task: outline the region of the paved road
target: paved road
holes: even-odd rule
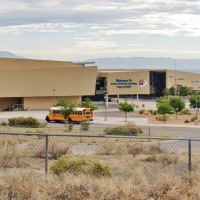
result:
[[[128,121],[134,122],[135,123],[142,128],[144,132],[148,135],[154,133],[156,133],[160,135],[160,136],[164,135],[168,135],[184,137],[200,137],[200,124],[198,125],[187,125],[189,124],[182,125],[152,124],[148,124],[148,118],[146,117],[134,116],[130,114],[128,114]],[[125,120],[124,113],[120,111],[109,109],[106,114],[104,110],[95,111],[94,114],[94,121],[91,123],[90,128],[94,130],[102,130],[108,127],[111,127],[122,124],[125,124]],[[7,118],[22,116],[27,117],[31,116],[36,118],[41,121],[45,121],[45,117],[48,113],[47,109],[40,111],[22,111],[4,112],[0,112],[0,121],[3,121],[9,119]],[[53,127],[63,127],[63,123],[49,123],[48,125],[50,128]]]

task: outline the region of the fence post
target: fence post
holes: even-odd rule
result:
[[[148,133],[149,141],[151,141],[150,137],[151,135],[151,130],[149,126]]]
[[[48,172],[48,141],[49,143],[48,138],[48,134],[46,134],[45,139],[45,174],[49,173]]]
[[[190,174],[191,172],[192,165],[191,152],[191,139],[188,139],[188,168]]]

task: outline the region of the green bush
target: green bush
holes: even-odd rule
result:
[[[8,124],[9,126],[24,127],[31,127],[36,128],[40,127],[40,124],[36,118],[30,117],[12,117],[14,118],[9,118],[8,120]]]
[[[140,127],[137,126],[133,123],[129,123],[131,122],[127,123],[126,125],[123,125],[111,128],[107,128],[104,130],[105,134],[110,135],[126,135],[128,136],[141,134],[143,133]]]
[[[75,174],[88,174],[99,177],[104,176],[110,177],[111,176],[111,172],[108,165],[103,163],[100,163],[99,161],[89,158],[74,158],[64,155],[57,159],[59,160],[54,161],[52,165],[50,166],[50,170],[53,174],[58,175],[67,172]]]

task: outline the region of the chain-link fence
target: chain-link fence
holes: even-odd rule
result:
[[[10,133],[0,133],[0,169],[2,170],[10,168],[29,168],[38,172],[45,174],[49,173],[49,169],[53,162],[58,159],[63,155],[68,155],[74,158],[91,158],[107,164],[111,170],[113,176],[119,177],[125,179],[132,177],[137,181],[137,177],[145,176],[150,181],[154,181],[157,176],[161,173],[184,176],[200,170],[200,139],[184,138],[185,139],[173,138],[151,137],[125,136],[91,135],[75,134],[54,134]]]

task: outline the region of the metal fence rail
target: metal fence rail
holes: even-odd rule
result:
[[[68,154],[74,157],[91,157],[107,163],[113,170],[113,174],[126,178],[128,177],[138,170],[142,169],[144,174],[150,179],[160,172],[168,172],[181,175],[186,173],[190,174],[200,169],[200,139],[194,138],[143,137],[141,136],[121,136],[81,134],[56,134],[14,133],[0,133],[0,169],[16,167],[19,168],[30,168],[47,174],[49,171],[49,166],[62,155]]]

